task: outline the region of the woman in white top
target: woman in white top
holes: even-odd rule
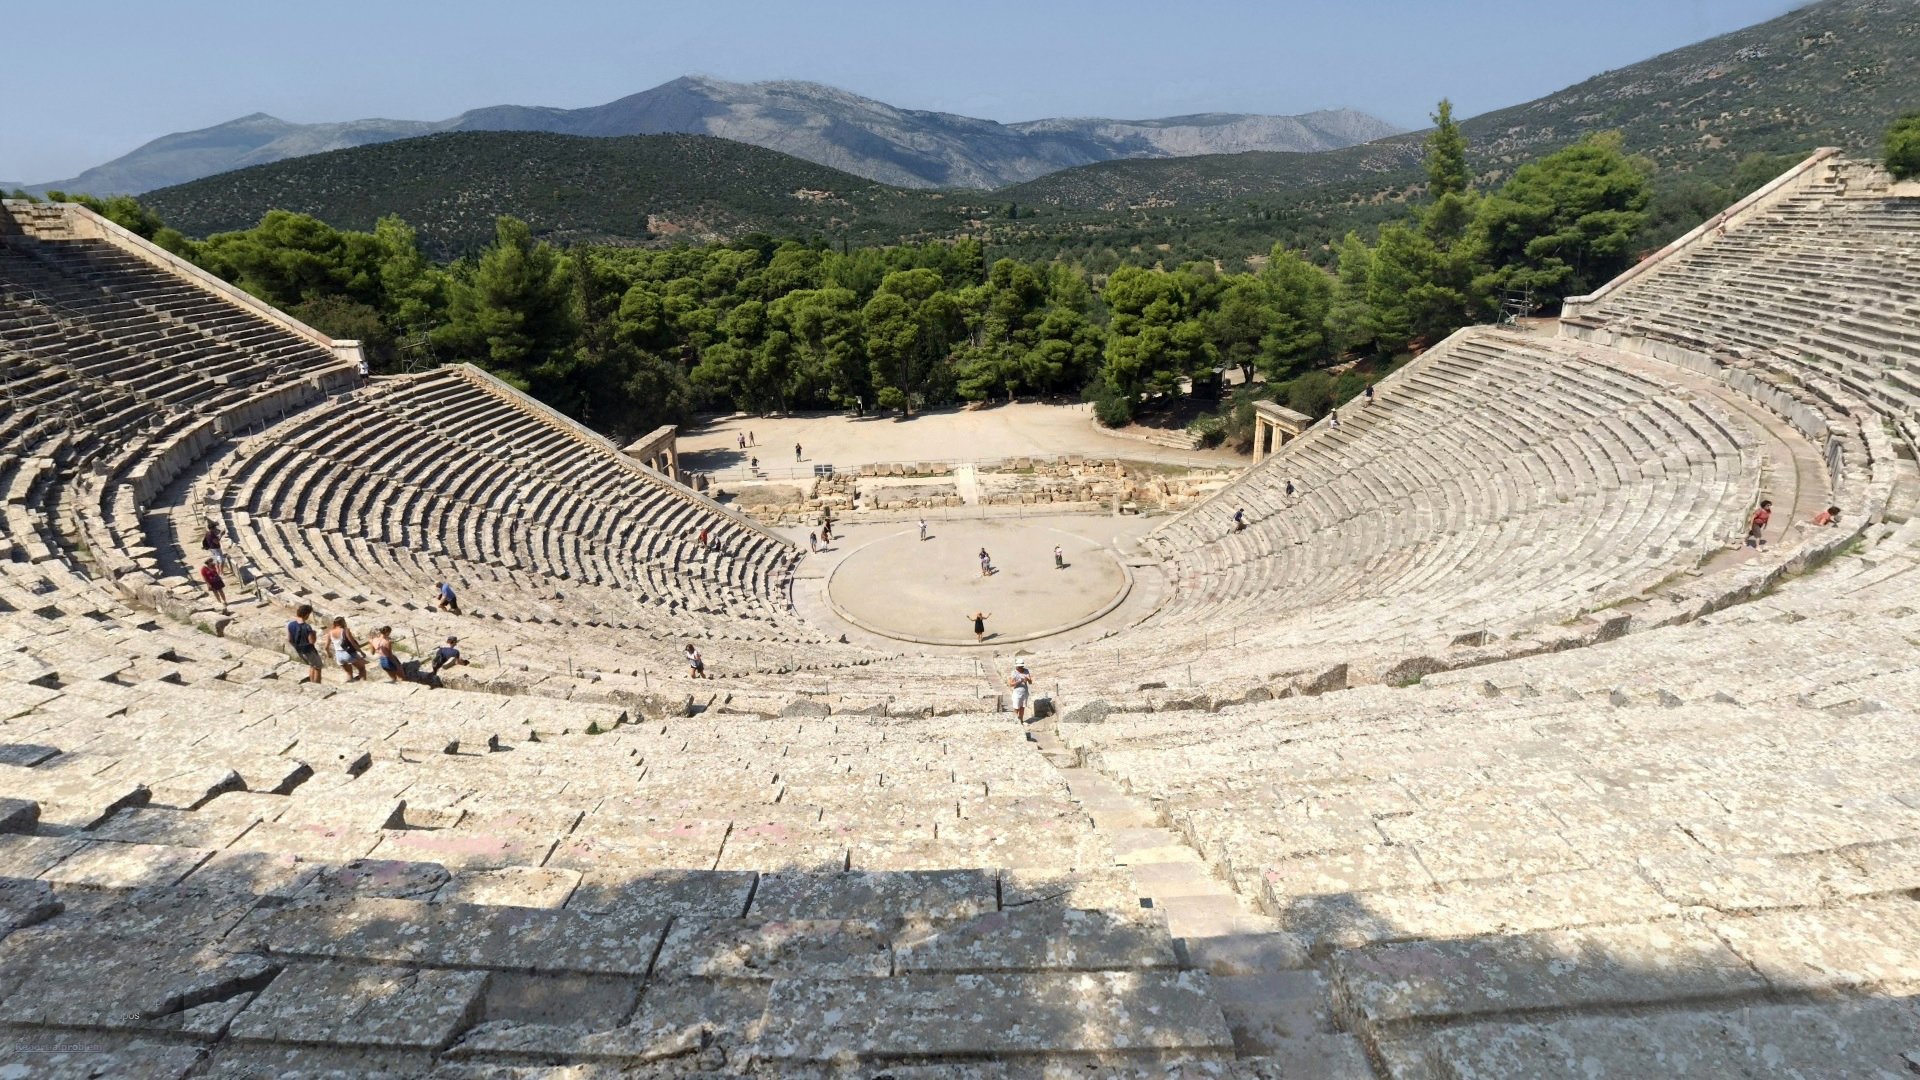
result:
[[[1012,700],[1017,719],[1024,723],[1026,710],[1030,701],[1032,677],[1026,664],[1016,664],[1007,684],[1012,688]]]

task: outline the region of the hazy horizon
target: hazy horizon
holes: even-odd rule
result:
[[[0,74],[0,93],[17,104],[0,118],[0,181],[40,184],[70,177],[166,134],[207,127],[258,112],[301,123],[383,118],[438,121],[474,108],[510,104],[573,108],[601,104],[691,73],[737,82],[791,79],[825,83],[902,108],[956,113],[1005,122],[1076,116],[1143,119],[1211,112],[1294,114],[1339,107],[1359,109],[1404,128],[1422,127],[1435,100],[1450,96],[1462,118],[1523,102],[1606,71],[1803,7],[1789,0],[1618,0],[1610,5],[1536,4],[1512,0],[1358,0],[1342,5],[1221,0],[1207,17],[1177,16],[1139,0],[1038,5],[989,0],[943,17],[862,0],[813,9],[720,0],[699,7],[592,0],[547,5],[537,19],[500,0],[436,0],[400,5],[338,0],[319,26],[303,11],[262,10],[221,0],[188,0],[158,20],[149,5],[94,8],[82,32],[60,39],[85,48],[16,49]]]

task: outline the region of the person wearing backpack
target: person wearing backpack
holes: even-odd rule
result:
[[[309,621],[314,611],[311,604],[301,604],[295,611],[296,618],[287,623],[288,642],[295,658],[306,664],[310,673],[303,682],[322,683],[322,661],[317,646],[317,633]]]

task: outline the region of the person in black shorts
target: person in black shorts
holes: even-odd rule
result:
[[[317,646],[317,632],[310,622],[313,611],[311,604],[301,604],[296,610],[296,618],[287,623],[287,632],[290,647],[296,659],[305,663],[309,670],[308,678],[302,681],[318,684],[322,682],[322,661]]]

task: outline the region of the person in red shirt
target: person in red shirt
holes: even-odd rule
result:
[[[1747,547],[1759,548],[1765,546],[1764,532],[1770,522],[1772,501],[1762,499],[1751,520],[1746,540]]]
[[[1814,516],[1812,523],[1817,526],[1834,526],[1838,524],[1838,519],[1841,512],[1839,506],[1830,506]]]
[[[224,580],[216,566],[214,559],[208,558],[200,569],[199,573],[213,597],[221,606],[221,610],[224,615],[229,612],[228,603],[224,593]]]

